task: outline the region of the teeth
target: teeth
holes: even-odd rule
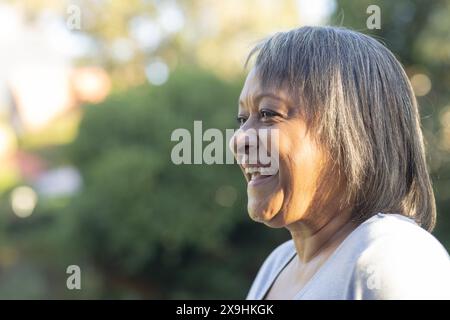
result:
[[[251,174],[257,171],[259,169],[257,168],[245,168],[245,173],[247,174]]]
[[[248,167],[250,168],[245,168],[245,173],[248,174],[254,174],[258,173],[262,175],[274,175],[273,170],[269,169],[271,168],[259,167]]]
[[[251,167],[249,168],[245,168],[245,173],[249,174],[253,174],[257,172],[260,172],[260,168],[256,167]]]

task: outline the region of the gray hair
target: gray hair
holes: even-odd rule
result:
[[[417,103],[408,78],[401,65],[392,53],[384,46],[369,36],[343,28],[333,27],[304,27],[284,32],[277,33],[256,45],[249,55],[248,60],[257,53],[255,67],[263,87],[285,87],[297,102],[309,128],[326,148],[333,163],[345,177],[347,201],[353,209],[353,216],[361,221],[378,212],[399,213],[412,218],[425,229],[431,231],[435,225],[436,215],[435,200],[426,163],[424,145]]]

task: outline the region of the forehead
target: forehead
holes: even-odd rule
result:
[[[244,100],[246,99],[253,94],[254,94],[261,91],[261,84],[255,68],[252,68],[247,76],[242,90],[240,96],[240,100]]]
[[[252,68],[247,76],[242,90],[240,96],[240,102],[244,103],[256,100],[258,98],[266,97],[269,98],[278,98],[287,101],[292,102],[291,96],[288,92],[288,90],[284,89],[283,86],[277,87],[273,86],[269,86],[263,87],[259,76],[256,68]]]

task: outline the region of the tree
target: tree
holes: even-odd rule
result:
[[[71,234],[89,260],[108,278],[106,282],[113,283],[118,274],[136,284],[133,288],[145,297],[156,298],[186,297],[191,298],[243,298],[261,259],[284,233],[265,234],[264,227],[252,223],[245,212],[246,190],[239,168],[228,165],[174,165],[170,160],[171,149],[175,143],[170,141],[171,132],[177,128],[186,128],[192,131],[194,120],[203,120],[203,128],[234,128],[233,119],[240,87],[230,83],[226,83],[205,72],[189,70],[180,70],[173,74],[168,83],[161,87],[144,86],[113,96],[102,104],[87,108],[77,140],[69,148],[70,157],[81,170],[85,181],[85,188],[72,202],[69,211],[73,216],[74,228]],[[259,247],[254,250],[255,240]],[[258,255],[264,248],[266,253]]]

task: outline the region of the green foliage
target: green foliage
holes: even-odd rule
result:
[[[99,105],[85,106],[85,112],[76,141],[67,147],[40,150],[52,163],[70,162],[80,170],[83,178],[83,188],[75,197],[63,199],[40,199],[33,215],[25,219],[18,218],[11,212],[7,191],[0,200],[0,270],[2,274],[0,298],[243,298],[259,266],[274,246],[289,237],[285,230],[271,230],[250,220],[246,212],[246,198],[245,183],[236,165],[174,165],[170,160],[171,149],[176,143],[169,140],[175,128],[185,128],[192,132],[195,119],[203,121],[203,130],[210,128],[233,128],[239,92],[243,83],[242,78],[229,83],[214,77],[211,73],[193,68],[177,67],[166,84],[159,87],[145,85],[114,94]],[[432,90],[427,96],[419,99],[438,206],[437,237],[450,249],[450,165],[448,152],[439,148],[441,108],[450,105],[448,50],[450,1],[360,1],[338,0],[334,23],[375,35],[389,47],[406,67],[426,73],[432,81]],[[82,290],[69,292],[65,287],[66,266],[77,263],[82,269]],[[382,30],[366,31],[367,7],[373,3],[381,7]],[[120,15],[125,11],[119,6],[114,10]]]
[[[245,211],[246,192],[240,170],[234,165],[174,165],[170,159],[171,149],[176,143],[170,141],[172,130],[184,127],[193,132],[193,120],[203,120],[203,129],[218,128],[225,134],[224,128],[233,128],[240,86],[226,83],[205,72],[189,70],[175,72],[168,83],[161,87],[142,86],[131,91],[117,94],[100,105],[87,107],[78,138],[69,148],[69,156],[82,171],[85,187],[68,208],[73,217],[74,227],[71,236],[83,249],[83,254],[97,266],[103,275],[118,274],[151,284],[152,292],[140,290],[140,294],[149,297],[194,297],[236,298],[243,297],[248,289],[252,275],[263,256],[238,248],[258,239],[269,247],[281,233],[265,238],[264,228],[251,223]],[[216,200],[221,189],[229,204]],[[246,235],[240,235],[240,229],[250,229]],[[250,232],[255,233],[254,239],[246,237]]]

